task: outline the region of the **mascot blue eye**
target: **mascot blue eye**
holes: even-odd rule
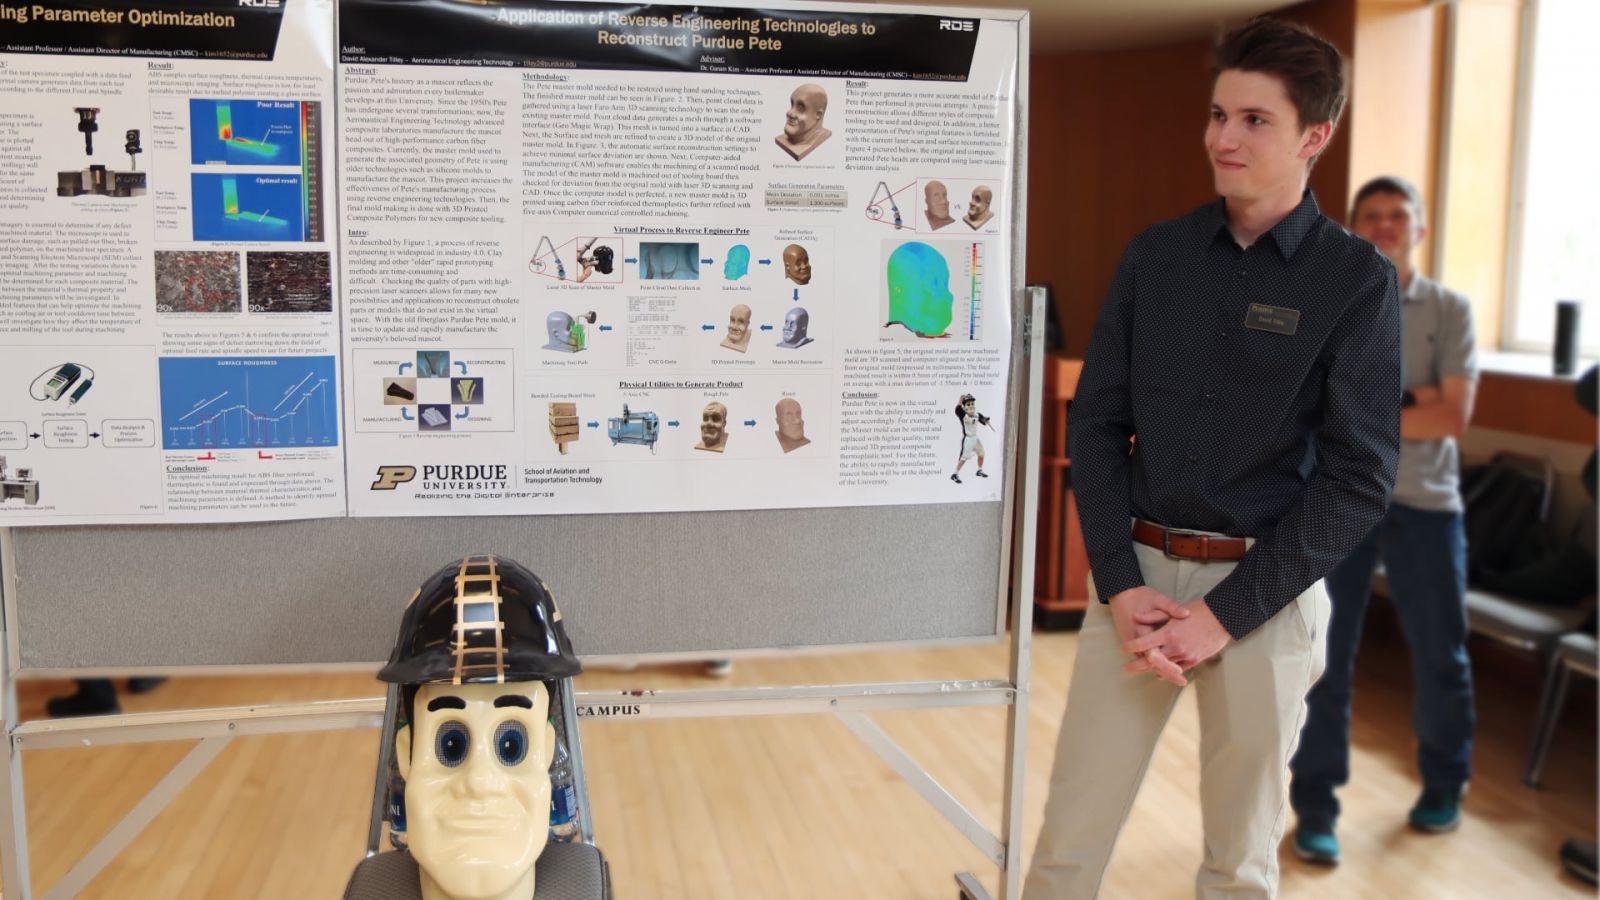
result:
[[[436,736],[436,756],[442,765],[453,768],[459,766],[466,758],[470,744],[469,732],[465,725],[456,721],[449,721],[440,726]]]
[[[526,757],[528,746],[528,739],[526,729],[520,722],[508,721],[498,725],[495,734],[495,748],[498,759],[505,766],[515,766]]]

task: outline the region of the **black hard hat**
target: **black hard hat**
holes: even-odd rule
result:
[[[387,665],[378,674],[379,680],[402,684],[445,683],[494,683],[560,679],[578,674],[582,667],[566,635],[554,597],[538,576],[512,560],[488,555],[466,557],[439,570],[416,591],[405,612],[397,642]]]

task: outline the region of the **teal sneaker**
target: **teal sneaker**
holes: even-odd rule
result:
[[[1460,811],[1462,791],[1454,790],[1425,789],[1409,813],[1408,822],[1411,828],[1417,831],[1427,833],[1446,833],[1454,830],[1460,825],[1461,817]]]
[[[1340,850],[1337,838],[1332,828],[1320,829],[1301,822],[1296,828],[1292,845],[1294,854],[1303,861],[1317,865],[1334,866],[1339,862]]]

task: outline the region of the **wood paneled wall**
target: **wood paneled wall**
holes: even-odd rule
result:
[[[1210,101],[1209,38],[1147,49],[1081,54],[1035,56],[1030,69],[1029,216],[1026,269],[1029,283],[1052,283],[1068,356],[1079,357],[1086,350],[1092,325],[1125,243],[1150,223],[1178,216],[1215,197],[1202,141]],[[1314,0],[1287,9],[1279,15],[1308,24],[1349,55],[1355,40],[1355,0]],[[1311,185],[1326,210],[1337,217],[1349,193],[1350,141],[1340,134],[1316,166]]]

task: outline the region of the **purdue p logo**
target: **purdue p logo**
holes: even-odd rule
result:
[[[417,470],[414,466],[378,466],[378,479],[372,483],[371,490],[395,490],[397,485],[409,482],[415,478]]]

